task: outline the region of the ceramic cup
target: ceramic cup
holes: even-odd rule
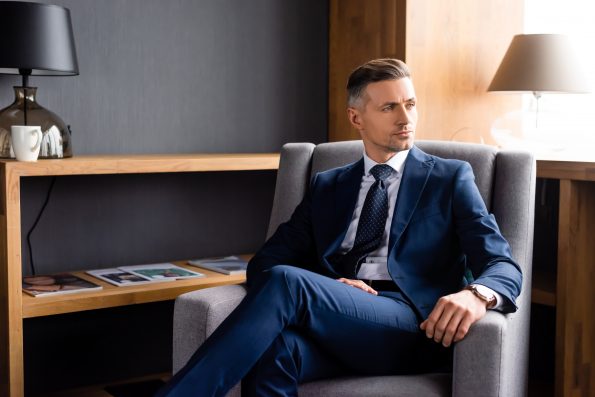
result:
[[[40,126],[11,126],[11,141],[15,156],[18,161],[25,161],[32,162],[36,161],[39,155],[41,140],[42,142],[42,132]]]

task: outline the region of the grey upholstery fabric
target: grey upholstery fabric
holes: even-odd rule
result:
[[[175,300],[173,332],[173,360],[172,370],[175,374],[182,368],[196,350],[232,311],[240,302],[246,294],[246,289],[244,285],[230,285],[195,291],[181,295]],[[228,397],[240,397],[240,388],[238,384],[228,393]]]
[[[311,176],[319,172],[342,166],[349,163],[356,161],[362,157],[363,149],[362,141],[344,141],[342,142],[324,143],[317,145],[312,156],[312,165]]]
[[[503,234],[510,242],[513,255],[524,271],[523,289],[518,301],[520,309],[515,313],[507,315],[492,311],[472,327],[466,338],[455,346],[453,374],[431,374],[410,376],[362,377],[321,380],[300,386],[300,396],[446,396],[451,394],[457,397],[478,396],[521,396],[526,395],[528,346],[535,184],[535,161],[529,153],[498,150],[485,145],[432,141],[419,141],[415,144],[427,153],[446,158],[458,158],[469,162],[473,168],[479,190],[490,211],[494,213]],[[323,143],[316,146],[309,144],[287,144],[283,149],[269,231],[269,236],[280,223],[288,219],[304,193],[312,173],[346,164],[361,157],[363,149],[361,141]],[[188,293],[177,297],[174,316],[174,344],[173,371],[177,372],[197,348],[233,309],[245,294],[244,286],[224,286]],[[239,390],[236,386],[228,395],[239,396]]]
[[[316,397],[392,397],[396,396],[401,397],[438,397],[450,394],[451,386],[451,376],[448,374],[428,374],[426,375],[415,375],[404,377],[393,376],[359,377],[342,378],[316,381],[300,386],[299,392],[300,396]]]
[[[277,175],[275,192],[267,236],[267,240],[272,235],[280,224],[288,220],[296,206],[298,205],[305,193],[308,186],[312,153],[315,147],[313,143],[290,143],[284,145],[281,151],[281,156],[279,169]]]
[[[246,293],[245,285],[230,285],[196,291],[182,295],[175,301],[174,314],[173,355],[173,373],[178,372],[189,359],[198,346],[210,335],[241,301]]]

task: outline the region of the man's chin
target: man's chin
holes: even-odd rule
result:
[[[409,138],[397,141],[398,142],[391,142],[390,149],[390,150],[394,152],[398,152],[411,149],[413,147],[414,141],[413,137],[409,137]]]

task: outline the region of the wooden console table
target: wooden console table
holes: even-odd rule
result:
[[[534,272],[532,298],[534,302],[556,306],[555,386],[555,396],[595,397],[595,208],[595,161],[570,161],[543,159],[537,158],[537,177],[560,180],[559,205],[558,246],[557,271],[554,280],[548,282],[546,277]]]
[[[104,289],[97,292],[61,295],[41,298],[26,296],[22,293],[20,186],[20,177],[43,176],[159,173],[222,171],[273,170],[278,168],[279,154],[203,154],[199,155],[161,155],[83,156],[58,160],[43,160],[33,163],[17,162],[13,160],[0,160],[1,193],[0,198],[0,387],[0,396],[13,397],[22,397],[24,393],[23,364],[23,319],[34,317],[174,299],[178,295],[192,290],[219,285],[242,282],[245,276],[228,276],[204,270],[205,278],[129,287],[117,287],[86,275],[82,272],[76,274],[102,285]]]

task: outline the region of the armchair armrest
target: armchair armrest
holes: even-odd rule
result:
[[[486,316],[472,326],[464,339],[455,345],[453,368],[453,396],[459,397],[476,396],[499,396],[501,376],[503,371],[502,367],[504,360],[505,343],[508,325],[508,316],[496,311],[487,311]]]
[[[185,364],[196,350],[206,339],[236,307],[246,295],[246,289],[245,284],[232,285],[203,289],[180,295],[175,301],[174,314],[173,345],[173,373],[178,372]]]

